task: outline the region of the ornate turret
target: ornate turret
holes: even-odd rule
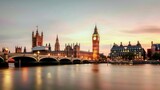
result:
[[[36,32],[36,36],[40,35],[39,34],[38,30],[38,26],[36,26],[37,28]]]
[[[26,53],[26,47],[24,47],[24,51],[22,52]]]
[[[121,41],[120,46],[123,46],[122,42]]]
[[[137,42],[137,46],[141,46],[140,42],[138,40]]]
[[[151,41],[151,47],[153,45],[153,41]]]
[[[51,47],[50,42],[48,46],[49,51],[51,51]]]
[[[131,43],[130,40],[128,46],[131,46]]]
[[[32,37],[34,37],[34,31],[32,31]]]
[[[15,49],[15,53],[22,53],[22,47],[16,46]]]

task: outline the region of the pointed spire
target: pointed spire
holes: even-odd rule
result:
[[[57,34],[56,41],[57,43],[59,41],[58,36]]]
[[[94,34],[98,34],[97,27],[97,25],[95,25],[94,32]]]
[[[38,25],[36,27],[38,32]]]
[[[48,46],[49,51],[51,51],[51,47],[50,42]]]
[[[26,53],[26,47],[24,47],[24,53]]]
[[[34,31],[32,31],[32,37],[34,37]]]
[[[38,26],[36,26],[37,30],[36,31],[38,34]]]
[[[36,26],[37,30],[36,31],[36,36],[39,35],[38,28],[38,26]]]
[[[43,32],[41,32],[41,36],[43,36]]]

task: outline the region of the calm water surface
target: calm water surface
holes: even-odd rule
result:
[[[1,84],[0,85],[0,90],[160,90],[160,65],[135,65],[131,66],[127,65],[117,65],[97,64],[82,64],[78,65],[65,65],[53,66],[33,67],[14,68],[4,69],[0,69],[0,80]]]

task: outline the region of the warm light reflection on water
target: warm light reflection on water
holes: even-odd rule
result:
[[[10,69],[0,69],[0,82],[1,82],[0,86],[0,90],[160,90],[160,80],[159,76],[160,74],[159,65],[131,65],[133,66],[127,65],[117,65],[97,64],[81,64],[79,65],[63,65],[53,66],[33,67],[29,67]]]
[[[2,88],[4,89],[0,89],[1,90],[5,89],[6,90],[11,90],[13,86],[13,80],[11,75],[13,75],[12,72],[12,70],[8,70],[4,69],[6,70],[2,71],[3,74],[1,84],[2,84]]]
[[[36,89],[39,89],[37,90],[41,89],[42,83],[42,75],[41,77],[42,74],[41,69],[42,71],[42,67],[36,67]]]
[[[22,68],[21,72],[22,70],[22,79],[24,84],[28,82],[27,79],[28,81],[28,69],[29,68],[26,67]]]

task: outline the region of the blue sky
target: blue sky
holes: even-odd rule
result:
[[[150,42],[153,41],[157,44],[159,42],[160,24],[160,0],[33,0],[0,0],[0,13],[1,11],[0,18],[0,47],[8,47],[14,53],[14,46],[27,46],[27,51],[31,51],[31,33],[36,30],[36,26],[39,25],[39,32],[44,31],[44,43],[51,43],[53,49],[55,42],[56,36],[58,33],[61,47],[63,51],[65,43],[77,43],[75,42],[81,43],[81,50],[92,51],[92,43],[91,39],[93,31],[95,24],[97,25],[100,36],[100,51],[103,53],[108,54],[111,46],[114,42],[118,44],[122,41],[126,46],[130,40],[133,45],[139,40],[142,44],[145,49],[150,47]]]

